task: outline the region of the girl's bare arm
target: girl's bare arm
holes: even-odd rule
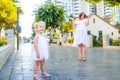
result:
[[[72,20],[73,27],[75,27],[75,22],[74,18],[70,18],[71,22]]]
[[[89,19],[87,19],[86,24],[87,27],[89,24]]]
[[[40,57],[38,49],[38,36],[36,34],[34,38],[34,42],[33,45],[34,43],[34,48],[36,53],[36,57],[39,58]]]

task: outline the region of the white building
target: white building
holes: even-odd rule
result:
[[[73,0],[62,0],[63,4],[62,6],[64,6],[65,14],[66,14],[65,17],[67,19],[71,16],[69,15],[73,15],[74,11]]]
[[[97,11],[97,15],[103,18],[104,16],[104,2],[102,0],[99,4],[98,3],[96,7]]]
[[[100,0],[102,1],[97,5],[96,9],[97,7],[97,15],[103,18],[109,15],[114,13],[113,18],[112,24],[114,24],[118,21],[120,21],[120,8],[116,7],[110,7],[109,4],[104,5],[104,0]]]
[[[115,19],[114,17],[115,22],[116,22],[120,21],[120,8],[119,7],[115,7],[114,9],[115,15]]]
[[[92,14],[96,14],[96,6],[92,4],[90,4],[84,0],[45,0],[47,1],[55,4],[60,6],[60,5],[64,7],[66,15],[65,16],[66,20],[67,19],[71,16],[70,15],[76,16],[74,17],[78,17],[81,12],[85,12],[87,15]]]
[[[108,36],[114,40],[118,39],[119,37],[120,39],[120,36],[119,29],[118,29],[106,22],[100,17],[96,15],[92,15],[89,20],[89,24],[87,28],[88,28],[88,34],[90,34],[95,35],[98,39],[99,35],[106,35],[104,34],[110,35]]]
[[[83,12],[87,14],[87,15],[92,14],[96,14],[96,6],[92,4],[90,4],[84,0],[60,0],[63,1],[65,10],[68,16],[72,14],[73,16],[78,17],[81,12]]]
[[[57,4],[55,5],[60,5],[64,7],[66,13],[65,18],[68,19],[70,15],[72,15],[76,17],[78,17],[81,12],[85,12],[87,15],[92,14],[96,14],[101,17],[103,18],[113,13],[115,13],[114,18],[113,16],[113,20],[114,22],[112,23],[117,23],[115,22],[120,21],[120,8],[116,7],[110,7],[109,4],[104,5],[104,0],[101,0],[101,2],[99,4],[95,5],[87,3],[85,0],[46,0],[49,2]]]
[[[96,14],[96,5],[87,3],[87,9],[86,7],[87,11],[87,14]]]

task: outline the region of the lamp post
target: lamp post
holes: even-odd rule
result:
[[[17,51],[19,48],[19,31],[18,33],[19,25],[19,11],[20,3],[19,2],[15,2],[15,4],[17,8],[17,22],[16,31],[17,43]]]

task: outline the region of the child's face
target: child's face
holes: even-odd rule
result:
[[[37,30],[39,33],[43,33],[45,29],[45,25],[41,24],[38,24],[37,26]]]

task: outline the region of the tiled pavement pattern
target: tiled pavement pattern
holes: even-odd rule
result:
[[[51,80],[120,80],[120,50],[107,49],[99,48],[87,48],[86,54],[87,58],[87,60],[86,62],[78,61],[78,59],[77,48],[61,46],[50,46],[50,58],[47,60],[45,65],[47,70],[51,75]],[[25,43],[27,44],[21,44],[20,46],[20,50],[12,54],[0,72],[0,80],[33,80],[33,65],[34,63],[31,58],[32,45],[29,43]],[[39,69],[39,74],[41,73]],[[42,79],[45,80],[49,80],[47,79]]]

